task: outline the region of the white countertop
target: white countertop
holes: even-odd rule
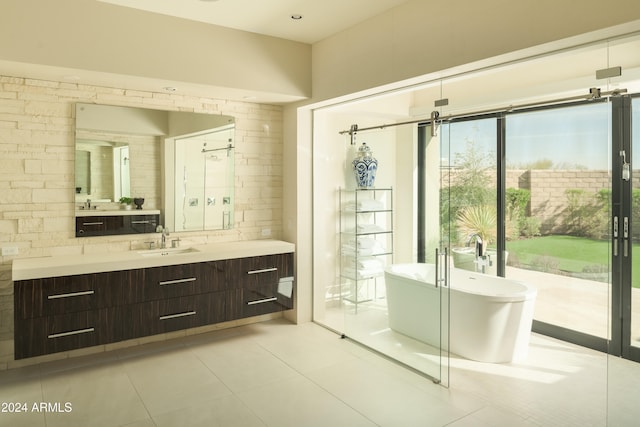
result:
[[[54,277],[125,270],[192,263],[294,252],[296,246],[292,243],[276,240],[256,240],[246,241],[226,242],[188,247],[123,252],[65,256],[58,256],[16,259],[12,265],[12,281],[25,280],[49,277]],[[189,252],[177,253],[185,250]]]
[[[139,210],[135,209],[127,210],[123,209],[119,210],[111,210],[89,209],[77,209],[75,215],[77,217],[104,216],[116,216],[145,215],[149,215],[160,214],[160,210],[144,210],[146,209]]]

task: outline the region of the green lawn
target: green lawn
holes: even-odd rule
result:
[[[507,250],[509,254],[509,264],[516,262],[525,267],[544,270],[544,265],[571,274],[597,270],[598,268],[607,269],[609,264],[610,252],[610,243],[607,241],[561,235],[559,236],[546,236],[507,242]],[[640,287],[640,245],[633,245],[634,252],[639,255],[632,268],[633,276],[632,281],[634,287]]]

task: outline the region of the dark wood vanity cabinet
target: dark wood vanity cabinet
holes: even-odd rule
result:
[[[287,296],[291,294],[285,289],[293,279],[293,253],[287,256],[277,255],[269,255],[238,260],[241,267],[242,309],[242,317],[248,317],[285,309],[293,308],[292,299]]]
[[[192,263],[119,271],[15,281],[14,288],[15,330],[15,358],[19,359],[196,327],[293,308],[293,252],[273,255]]]
[[[154,233],[159,222],[159,214],[143,214],[133,215],[115,215],[93,216],[76,216],[76,237],[84,237],[129,234]]]
[[[17,359],[95,345],[124,339],[125,333],[117,330],[126,328],[117,323],[127,323],[123,308],[145,301],[144,288],[132,285],[144,279],[144,269],[131,270],[26,280],[14,282],[15,358]],[[117,318],[119,322],[111,322]]]

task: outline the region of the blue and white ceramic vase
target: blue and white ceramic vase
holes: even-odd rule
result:
[[[358,188],[369,188],[374,186],[374,185],[378,162],[373,156],[370,147],[363,143],[358,150],[358,156],[352,161],[352,165]]]

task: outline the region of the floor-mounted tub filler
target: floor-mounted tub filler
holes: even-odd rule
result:
[[[449,332],[449,352],[472,360],[495,363],[510,362],[524,359],[527,355],[537,291],[534,287],[523,282],[452,268],[449,273],[449,305],[439,292],[447,289],[435,287],[435,264],[393,264],[385,269],[385,282],[388,308],[389,326],[393,330],[438,348]],[[441,312],[446,317],[447,306],[450,310],[449,331],[445,328],[441,331]]]

